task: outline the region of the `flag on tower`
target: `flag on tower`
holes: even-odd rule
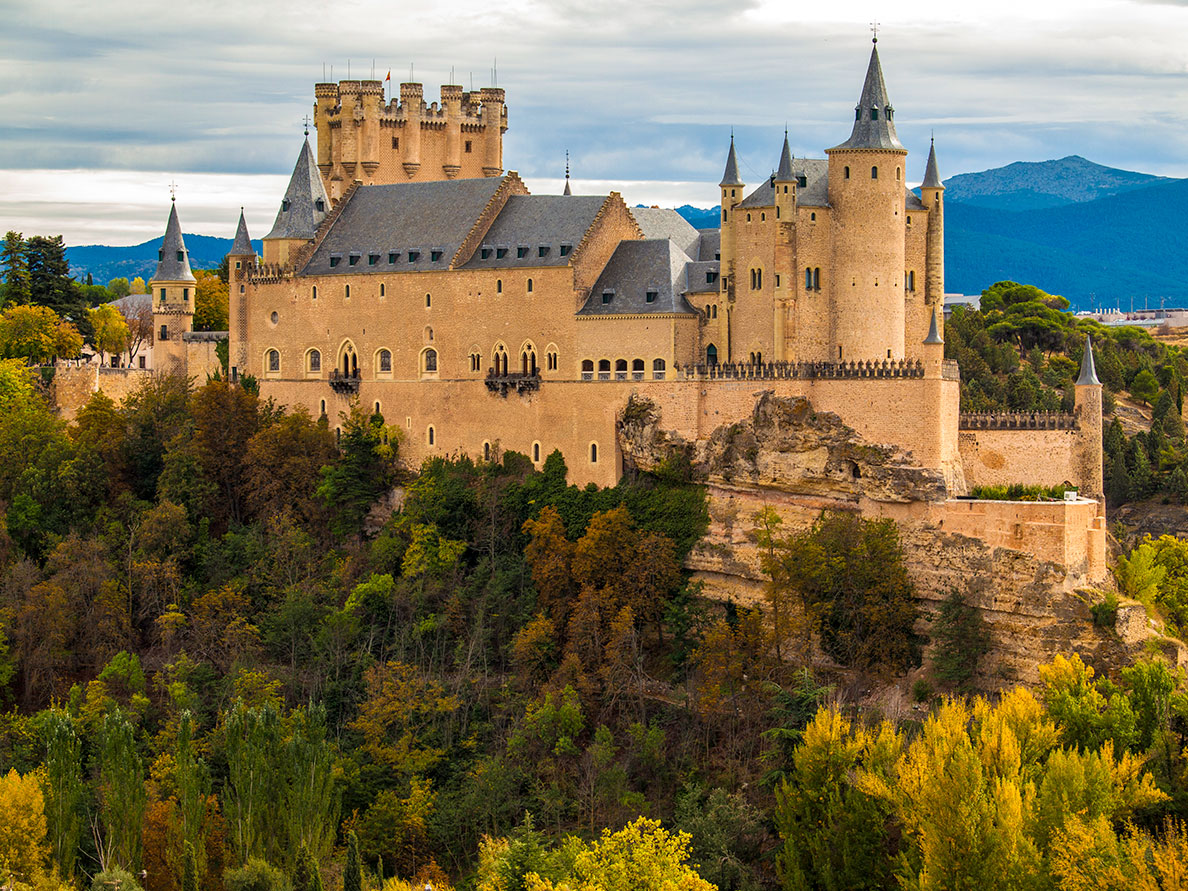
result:
[[[391,72],[389,68],[385,81],[390,81],[391,79]]]

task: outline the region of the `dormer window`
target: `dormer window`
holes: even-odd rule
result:
[[[378,263],[379,255],[373,253],[368,255],[368,266],[374,266]]]
[[[355,266],[362,255],[353,252],[349,255],[348,262],[350,266]]]
[[[331,254],[329,261],[330,268],[333,268],[340,264],[341,258],[341,254]]]
[[[885,111],[885,116],[887,120],[891,120],[893,117],[893,108],[890,106],[888,106]]]
[[[159,261],[163,261],[163,257],[164,253],[163,249],[159,249],[158,254],[158,259]]]
[[[878,120],[878,108],[873,106],[870,110],[870,114],[871,120]]]
[[[646,293],[646,303],[651,304],[655,302],[658,295],[658,291],[654,290],[647,290]]]
[[[562,244],[560,247],[560,256],[567,256],[572,250],[572,245],[568,244]]]
[[[550,248],[548,245],[540,245],[538,248],[538,257],[542,258],[547,256],[549,252]]]
[[[506,256],[508,252],[507,248],[500,247],[496,249],[496,259],[502,259]]]
[[[388,263],[392,264],[396,263],[399,257],[399,252],[391,251],[388,254]]]
[[[323,199],[316,199],[315,203],[315,207],[317,212],[324,212],[325,208]]]
[[[807,186],[807,175],[799,175],[796,179],[798,187],[802,188]]]
[[[419,251],[408,251],[408,263],[415,263],[419,259],[420,253]]]
[[[492,253],[492,249],[487,247],[483,247],[480,251],[480,259],[484,260],[489,259]]]
[[[439,250],[432,250],[430,253],[431,262],[438,262],[442,259],[443,251]]]
[[[176,252],[176,258],[178,262],[184,261],[184,251],[180,250]]]
[[[529,247],[521,245],[517,247],[517,259],[522,259],[527,256],[529,251]]]
[[[614,295],[614,290],[604,290],[601,296],[603,305],[608,305],[611,301]]]
[[[855,115],[855,121],[860,121],[861,117],[861,110],[860,108],[856,108]]]
[[[287,212],[290,207],[290,203],[288,199],[283,199],[281,208],[282,212]]]

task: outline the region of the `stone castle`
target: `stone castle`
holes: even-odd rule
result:
[[[1099,580],[1106,574],[1101,452],[1101,389],[1087,342],[1072,414],[962,416],[958,367],[943,356],[944,188],[931,145],[918,198],[908,187],[908,151],[900,141],[876,46],[872,51],[848,137],[818,159],[793,158],[786,134],[774,173],[752,188],[742,183],[732,138],[720,187],[721,227],[697,231],[672,210],[628,207],[620,195],[563,195],[531,195],[516,173],[503,170],[502,139],[508,120],[503,90],[442,86],[440,103],[425,104],[420,84],[401,84],[399,101],[385,104],[380,81],[346,81],[315,86],[316,153],[306,138],[260,257],[254,254],[242,216],[230,258],[230,375],[254,375],[263,395],[327,416],[334,427],[354,400],[403,430],[402,452],[412,467],[428,456],[465,453],[482,460],[515,449],[539,464],[559,448],[576,484],[614,485],[627,465],[646,466],[648,449],[625,421],[628,404],[647,407],[649,442],[668,441],[701,455],[728,432],[773,416],[771,399],[837,418],[852,446],[829,448],[783,434],[757,443],[745,474],[750,490],[813,510],[842,506],[913,523],[1063,568],[1067,587]],[[998,483],[1073,484],[1080,496],[1053,504],[969,499],[973,486]],[[168,236],[152,292],[163,294],[171,330],[185,330],[186,286]],[[708,479],[725,500],[740,478],[737,469]],[[896,488],[905,473],[917,482]]]

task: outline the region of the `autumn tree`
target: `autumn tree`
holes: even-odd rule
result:
[[[110,304],[104,304],[90,310],[89,315],[93,333],[91,343],[103,354],[118,354],[127,347],[129,340],[129,330],[126,319],[120,311]]]
[[[0,352],[6,358],[21,358],[32,364],[48,362],[54,359],[77,356],[83,345],[82,337],[74,326],[60,317],[49,307],[35,305],[12,305],[0,315]]]
[[[226,282],[220,280],[216,272],[209,270],[195,270],[195,310],[193,322],[195,331],[226,331],[228,327],[228,287]]]
[[[0,866],[6,877],[13,876],[29,887],[41,877],[47,852],[44,801],[37,775],[31,772],[22,776],[12,767],[6,775],[0,775],[0,802],[4,803],[0,811]]]
[[[325,505],[315,497],[322,467],[332,464],[336,457],[334,438],[324,421],[312,419],[302,406],[283,414],[254,433],[247,442],[243,457],[244,473],[243,483],[244,501],[248,514],[260,520],[289,513],[301,523],[313,527],[324,515]]]
[[[356,404],[345,421],[339,445],[341,454],[339,460],[322,468],[317,495],[331,511],[330,529],[337,535],[343,536],[358,533],[371,506],[389,490],[395,477],[397,444],[391,431],[386,430],[381,417],[365,414]]]
[[[190,411],[194,421],[193,440],[196,456],[205,477],[213,486],[211,498],[206,507],[207,512],[221,528],[242,522],[243,517],[244,479],[245,475],[244,456],[250,440],[259,428],[258,400],[255,395],[224,380],[211,380],[192,394]]]
[[[414,666],[395,661],[371,667],[365,674],[367,697],[360,705],[358,716],[351,727],[363,735],[362,750],[377,763],[403,774],[422,774],[440,760],[445,751],[433,731],[443,716],[451,714],[459,707],[458,699],[447,694],[439,682],[426,678]]]
[[[523,554],[531,571],[538,601],[558,625],[563,626],[567,622],[576,590],[572,569],[574,546],[567,538],[563,521],[555,507],[548,505],[542,510],[537,518],[525,521],[523,531],[530,538]]]

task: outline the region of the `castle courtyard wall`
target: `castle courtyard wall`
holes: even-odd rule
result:
[[[959,449],[967,483],[970,487],[1018,484],[1056,486],[1068,483],[1077,486],[1085,486],[1078,458],[1078,446],[1082,432],[1077,429],[1045,429],[960,430]]]

